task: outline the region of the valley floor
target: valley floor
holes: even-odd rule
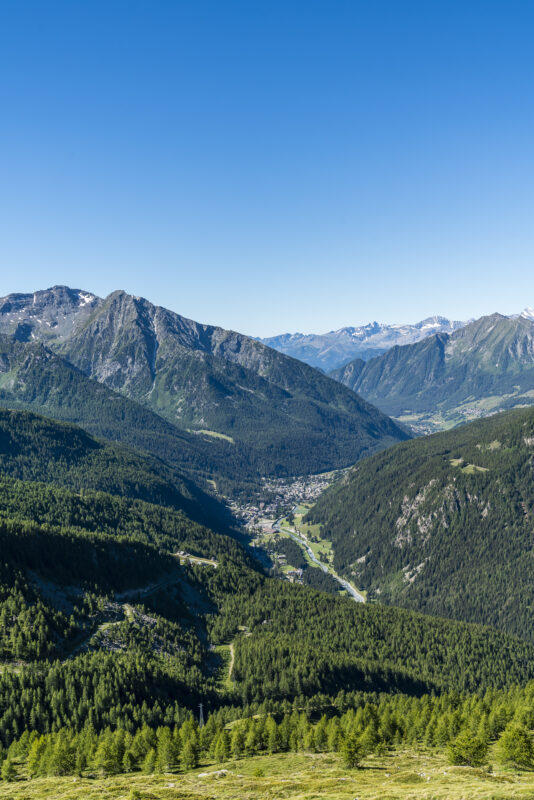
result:
[[[12,800],[125,800],[244,800],[353,800],[484,800],[534,799],[534,772],[516,772],[497,769],[493,772],[465,767],[451,767],[443,754],[435,751],[412,751],[404,750],[381,757],[369,757],[361,769],[350,770],[343,768],[339,757],[331,754],[284,754],[251,758],[215,765],[204,766],[188,774],[144,775],[122,775],[105,779],[47,778],[0,784],[0,797]]]

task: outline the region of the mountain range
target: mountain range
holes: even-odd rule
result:
[[[411,425],[421,433],[451,427],[462,422],[521,405],[529,405],[534,402],[534,320],[527,312],[511,318],[496,313],[472,322],[451,334],[440,332],[414,344],[394,347],[384,354],[365,362],[360,358],[329,374],[358,393],[386,413]]]
[[[198,323],[119,290],[102,299],[83,291],[61,286],[32,294],[11,295],[0,300],[0,334],[4,334],[0,381],[2,404],[36,411],[83,425],[90,432],[137,446],[141,439],[152,439],[147,449],[158,454],[157,436],[163,436],[166,461],[187,466],[206,489],[206,480],[214,480],[223,492],[266,475],[284,476],[322,471],[350,465],[364,455],[408,437],[405,430],[347,388],[314,369],[242,334]],[[118,424],[124,414],[131,420],[128,424]]]
[[[123,775],[143,788],[163,785],[170,773],[267,752],[294,756],[333,759],[353,740],[361,757],[387,758],[424,740],[425,760],[462,735],[498,737],[532,699],[528,681],[534,678],[534,641],[530,623],[534,575],[532,552],[534,409],[514,410],[443,433],[410,440],[405,430],[345,386],[309,366],[236,333],[198,324],[121,291],[102,299],[85,292],[59,287],[32,295],[13,295],[0,301],[0,743],[3,778],[26,794],[52,780],[39,796],[53,796],[62,779],[66,791],[101,791],[97,776]],[[329,559],[374,601],[363,603],[277,578],[264,569],[229,521],[224,501],[206,490],[215,482],[221,493],[240,493],[243,507],[261,476],[295,474],[355,462],[306,514],[307,547],[300,549],[298,531],[282,527],[264,533],[284,540],[306,561],[303,551]],[[500,335],[501,318],[479,324],[477,342],[464,338],[465,373],[487,368],[482,346],[491,342],[497,376],[528,373],[528,319],[506,319],[508,338]],[[417,344],[394,348],[382,357],[449,337],[442,331]],[[281,502],[274,479],[263,489]],[[471,324],[449,335],[472,337]],[[303,494],[306,481],[294,481],[290,488]],[[199,705],[208,718],[203,726],[196,722]],[[239,760],[239,773],[252,768]]]
[[[433,316],[414,324],[382,324],[375,322],[356,327],[346,327],[323,334],[315,334],[287,333],[272,337],[261,339],[263,343],[281,352],[328,372],[339,367],[356,358],[367,360],[385,352],[393,346],[416,342],[438,332],[451,333],[468,323],[457,321],[452,321],[440,316]]]
[[[286,333],[259,340],[277,350],[329,373],[344,366],[349,362],[356,359],[368,360],[384,353],[392,347],[415,343],[437,333],[445,333],[450,334],[473,321],[453,321],[441,316],[432,316],[414,324],[384,324],[376,322],[354,327],[345,327],[323,334]],[[534,309],[528,306],[519,314],[511,316],[534,320]]]

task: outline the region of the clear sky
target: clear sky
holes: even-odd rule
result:
[[[103,295],[120,287],[195,319],[265,336],[287,331],[319,332],[368,321],[411,322],[437,312],[460,320],[498,310],[509,314],[534,303],[534,2],[517,0],[389,0],[245,0],[64,0],[0,0],[0,295],[63,283]]]

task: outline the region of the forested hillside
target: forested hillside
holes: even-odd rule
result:
[[[340,785],[345,790],[335,798],[354,798],[353,783],[363,784],[362,773],[351,774],[346,770],[367,765],[367,777],[374,774],[378,792],[373,798],[383,797],[384,781],[393,771],[394,798],[415,797],[414,793],[398,794],[399,785],[408,789],[432,778],[432,791],[435,798],[437,770],[432,761],[440,758],[440,773],[457,779],[459,773],[465,783],[454,781],[455,797],[466,797],[460,792],[477,779],[485,789],[504,784],[505,790],[518,783],[517,770],[531,771],[534,752],[527,728],[534,720],[532,710],[534,687],[532,682],[523,689],[487,692],[482,696],[469,696],[455,691],[438,696],[362,695],[349,707],[342,696],[330,710],[286,706],[281,713],[263,712],[240,719],[235,708],[218,709],[202,727],[194,718],[170,718],[164,726],[106,728],[98,733],[90,724],[75,734],[67,727],[42,735],[26,732],[10,745],[1,771],[16,792],[18,776],[32,780],[22,783],[25,798],[46,796],[44,776],[56,776],[55,786],[68,787],[69,797],[96,796],[100,786],[109,795],[118,785],[109,778],[123,773],[122,787],[141,785],[134,779],[144,772],[144,794],[149,797],[169,796],[168,773],[187,773],[188,789],[197,777],[195,797],[265,797],[265,781],[258,781],[272,767],[275,786],[283,781],[284,797],[319,797],[335,795],[316,792],[318,778],[308,794],[303,794],[302,774],[293,776],[297,763],[302,771],[303,757],[308,757],[307,785],[313,772],[331,773],[333,764],[337,766],[337,781],[325,780],[327,792]],[[238,796],[235,792],[235,778],[244,779],[251,759],[254,771]],[[490,749],[507,772],[497,778],[490,763]],[[217,764],[219,770],[194,774],[196,767]],[[413,773],[418,756],[426,771]],[[450,790],[437,796],[451,797],[449,779],[443,788]],[[510,795],[492,792],[491,797],[501,800]],[[77,777],[74,781],[56,780],[68,775]],[[268,759],[278,754],[287,754],[286,759]],[[217,780],[216,793],[212,795],[213,785],[209,778]],[[514,798],[531,796],[514,792]],[[146,783],[158,793],[149,793]],[[225,763],[234,770],[220,769]],[[486,767],[474,771],[464,767]],[[407,773],[405,759],[412,771]],[[444,764],[444,749],[448,757]]]
[[[78,489],[104,490],[111,494],[141,499],[183,511],[190,516],[202,515],[217,507],[215,501],[201,492],[197,487],[159,459],[120,445],[96,439],[77,426],[54,421],[29,412],[0,409],[0,471],[23,480],[40,481]],[[223,510],[221,506],[220,513],[222,520]]]
[[[369,607],[266,577],[236,541],[193,522],[181,511],[139,499],[159,485],[151,473],[152,461],[137,466],[138,489],[129,498],[94,489],[107,474],[102,465],[116,455],[77,430],[23,413],[4,416],[13,422],[13,448],[3,455],[2,469],[23,476],[46,454],[51,470],[50,479],[76,484],[74,488],[4,475],[0,478],[0,651],[3,664],[0,679],[0,735],[5,745],[29,728],[41,733],[66,726],[79,730],[89,723],[97,730],[120,725],[131,731],[146,722],[153,726],[180,723],[201,699],[209,710],[231,706],[252,710],[267,702],[280,711],[288,701],[328,708],[342,695],[347,703],[356,702],[362,691],[405,691],[412,695],[461,687],[468,690],[507,686],[534,677],[534,647],[518,639],[487,629],[384,607]],[[4,438],[11,427],[4,423]]]
[[[308,520],[321,526],[322,535],[333,542],[336,567],[382,602],[392,603],[434,614],[490,624],[532,640],[534,636],[530,611],[534,598],[534,565],[532,547],[534,503],[533,459],[534,455],[534,409],[505,413],[446,432],[408,442],[362,462],[343,481],[324,494],[308,515]]]
[[[180,430],[155,413],[86,376],[77,369],[38,343],[22,343],[0,334],[0,406],[15,409],[27,409],[56,419],[78,424],[95,436],[124,444],[155,456],[173,468],[173,480],[178,486],[186,484],[189,493],[198,495],[198,505],[205,507],[210,502],[205,492],[197,490],[208,486],[207,481],[215,478],[223,490],[232,491],[236,485],[243,486],[257,481],[257,472],[247,464],[244,453],[227,441]]]

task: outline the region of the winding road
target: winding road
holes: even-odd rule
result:
[[[287,528],[281,529],[281,523],[284,518],[283,516],[272,525],[274,530],[288,534],[301,548],[305,549],[307,554],[312,562],[318,566],[323,572],[328,573],[339,583],[356,602],[364,603],[365,599],[349,582],[339,576],[327,565],[322,562],[316,557],[311,548],[304,538],[295,532]],[[297,507],[292,510],[295,511]]]

